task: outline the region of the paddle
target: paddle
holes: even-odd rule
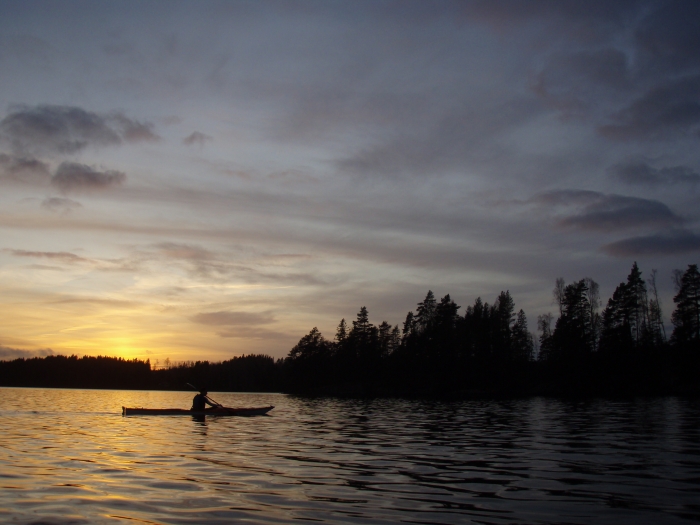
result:
[[[225,407],[216,401],[207,396],[203,396],[214,404],[221,408],[225,408]],[[201,392],[201,390],[193,385],[189,383],[185,384],[197,392]]]

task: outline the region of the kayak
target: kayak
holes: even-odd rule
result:
[[[224,407],[218,407],[203,411],[199,411],[173,408],[157,409],[122,407],[122,416],[141,415],[168,415],[211,416],[254,416],[267,414],[275,406],[268,406],[266,407],[236,408]]]

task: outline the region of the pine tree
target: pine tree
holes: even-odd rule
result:
[[[493,307],[492,324],[494,350],[504,356],[510,356],[511,331],[511,327],[515,320],[515,305],[509,291],[502,292],[499,295]]]
[[[666,336],[660,300],[658,294],[656,280],[657,270],[653,268],[647,281],[649,288],[650,296],[648,309],[649,313],[649,329],[653,342],[657,347],[666,341]]]
[[[648,306],[646,286],[636,262],[634,263],[627,280],[625,304],[624,306],[626,310],[632,337],[636,345],[640,345],[648,336]]]
[[[406,316],[404,323],[403,322],[402,339],[403,343],[407,342],[415,332],[415,319],[413,311],[409,311]]]
[[[588,289],[585,278],[575,283],[566,286],[564,294],[563,311],[561,317],[557,320],[554,333],[552,337],[553,351],[559,357],[564,357],[569,354],[589,352],[593,350],[593,333],[590,315],[590,306],[587,293]]]
[[[551,358],[552,348],[552,335],[551,324],[553,317],[551,313],[539,315],[537,321],[538,329],[541,333],[539,340],[540,344],[540,348],[538,358],[538,360],[545,361],[549,360]]]
[[[600,347],[601,351],[608,353],[618,353],[624,351],[633,347],[634,343],[630,326],[630,318],[629,311],[627,307],[629,303],[628,299],[629,293],[627,287],[627,283],[620,283],[609,300],[607,305],[603,312],[602,319],[602,325]]]
[[[418,303],[415,319],[418,331],[422,333],[427,330],[432,323],[436,313],[437,304],[433,292],[429,290],[424,300],[420,303]]]
[[[392,347],[392,327],[387,321],[383,321],[378,328],[378,343],[381,357],[386,357],[391,353]]]
[[[517,315],[516,321],[511,330],[511,345],[513,357],[516,361],[531,361],[533,357],[533,353],[534,345],[532,337],[527,326],[527,320],[524,312],[521,308]]]
[[[686,347],[691,347],[696,350],[700,348],[700,273],[698,270],[698,265],[694,264],[689,266],[680,279],[680,287],[677,294],[673,299],[677,309],[673,312],[672,319],[674,330],[672,336],[672,342],[678,345]]]
[[[337,343],[343,343],[347,339],[348,335],[348,331],[346,322],[344,318],[342,318],[337,328],[336,333],[335,339]]]

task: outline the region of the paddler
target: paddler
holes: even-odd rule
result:
[[[195,397],[194,395],[191,411],[199,411],[210,410],[211,408],[207,409],[206,406],[207,404],[216,409],[219,405],[212,402],[207,396],[208,392],[207,389],[202,389]]]

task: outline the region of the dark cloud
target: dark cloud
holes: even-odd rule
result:
[[[50,197],[41,202],[42,209],[43,208],[53,212],[63,213],[67,213],[75,209],[81,208],[83,206],[80,203],[67,198]]]
[[[604,194],[592,191],[572,190],[562,190],[539,195],[530,200],[548,209],[555,206],[563,209],[559,215],[558,224],[562,226],[592,231],[606,231],[653,226],[656,227],[678,225],[683,222],[682,218],[673,213],[666,205],[658,201],[612,194]]]
[[[535,92],[564,116],[597,121],[600,135],[615,140],[634,140],[661,139],[687,134],[696,134],[700,125],[700,52],[700,3],[689,1],[642,0],[629,2],[592,3],[526,2],[512,10],[499,2],[482,10],[490,15],[486,20],[509,20],[522,29],[530,21],[541,25],[540,30],[544,37],[541,44],[557,51],[543,57],[543,64],[536,75]],[[522,17],[514,17],[514,12],[522,12]]]
[[[700,236],[692,232],[683,230],[679,230],[668,233],[661,233],[653,235],[635,237],[608,244],[602,247],[602,251],[608,254],[619,257],[627,257],[649,255],[666,255],[670,256],[680,254],[700,251]]]
[[[51,259],[69,263],[75,263],[90,262],[89,260],[69,252],[51,252],[31,251],[23,250],[3,249],[3,251],[10,253],[15,256],[21,257]]]
[[[10,180],[20,182],[46,182],[50,176],[49,171],[49,166],[45,163],[32,157],[16,156],[14,155],[0,154],[0,179]]]
[[[631,185],[641,185],[696,184],[700,182],[700,174],[686,166],[665,167],[660,169],[654,168],[647,163],[642,161],[618,164],[612,167],[609,171],[612,177]]]
[[[200,313],[190,318],[191,322],[212,326],[236,326],[249,327],[255,325],[262,325],[274,322],[274,319],[270,313],[257,313],[233,311],[218,311],[220,312]]]
[[[188,145],[197,145],[202,146],[208,141],[213,140],[213,137],[197,131],[195,131],[189,135],[182,140],[183,144]]]
[[[9,143],[13,150],[20,153],[42,151],[62,153],[75,153],[89,146],[111,146],[120,144],[124,141],[149,141],[158,140],[158,136],[153,131],[153,124],[143,123],[129,118],[118,112],[105,115],[87,111],[81,108],[71,106],[39,105],[37,106],[20,106],[13,108],[9,114],[0,121],[0,138]]]
[[[58,168],[50,183],[65,193],[101,190],[122,184],[126,179],[126,175],[121,172],[112,170],[104,171],[98,171],[86,165],[72,162],[63,162]]]
[[[128,142],[156,142],[161,139],[154,131],[154,124],[147,122],[143,122],[125,117],[123,114],[115,113],[105,120],[118,129],[123,139]]]
[[[627,55],[620,50],[608,48],[594,51],[582,51],[557,56],[551,59],[538,75],[534,88],[535,92],[549,104],[562,112],[565,117],[573,116],[584,117],[600,104],[601,99],[608,99],[612,93],[624,90],[630,87],[630,80]]]
[[[651,69],[650,73],[657,73],[665,71],[680,72],[700,66],[700,4],[696,1],[679,0],[662,2],[658,4],[658,9],[650,9],[638,25],[634,35],[639,51],[639,60],[647,62],[646,68]]]
[[[410,122],[414,117],[403,116],[395,122],[396,128],[406,128],[383,141],[375,141],[370,145],[334,162],[339,170],[365,176],[385,175],[393,177],[409,174],[424,176],[427,172],[433,175],[457,170],[462,173],[468,165],[493,154],[495,141],[503,134],[516,127],[524,124],[540,111],[530,100],[511,101],[487,108],[487,103],[479,107],[468,104],[466,99],[455,103],[461,107],[442,108],[424,112],[424,123],[414,125]]]
[[[614,123],[599,127],[599,132],[604,136],[615,140],[649,139],[665,138],[690,133],[697,133],[700,122],[700,74],[676,81],[672,81],[652,89],[628,106],[612,116]]]
[[[35,357],[44,357],[55,354],[51,348],[31,350],[24,350],[10,347],[0,346],[0,360],[4,360],[25,359]]]

